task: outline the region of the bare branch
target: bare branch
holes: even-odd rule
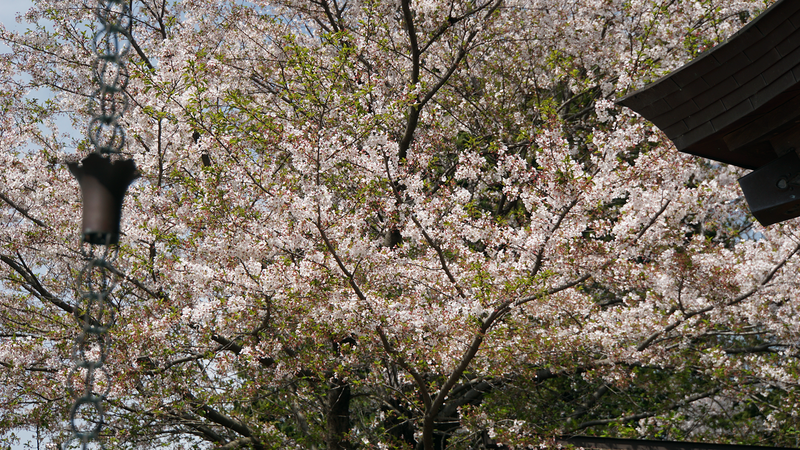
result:
[[[389,342],[387,337],[381,326],[376,327],[376,329],[380,338],[384,348],[402,368],[408,372],[414,379],[420,390],[426,410],[430,410],[431,402],[431,397],[428,391],[426,382],[418,372],[408,365],[404,358],[396,352]]]
[[[578,199],[576,198],[570,202],[558,216],[557,220],[550,229],[550,233],[547,233],[536,254],[536,260],[533,268],[531,272],[534,277],[537,274],[541,268],[544,260],[544,252],[549,241],[554,233],[559,227],[568,214],[578,203]]]
[[[73,314],[74,312],[74,308],[51,293],[41,285],[35,275],[22,264],[18,263],[11,258],[5,255],[0,255],[0,260],[6,264],[23,277],[23,278],[37,296],[51,303],[66,312]]]
[[[781,347],[786,346],[783,344],[764,344],[756,346],[741,348],[727,348],[723,350],[726,354],[738,354],[761,353],[775,353],[775,350],[771,349],[774,347]]]
[[[0,192],[0,199],[2,200],[17,211],[21,213],[22,215],[36,224],[44,228],[50,229],[51,227],[39,220],[29,215],[28,210],[18,205],[5,195]]]
[[[660,412],[651,411],[647,412],[614,418],[588,421],[580,424],[570,430],[572,432],[579,430],[598,425],[604,425],[614,423],[626,423],[636,421],[645,418],[652,417],[658,414]],[[712,396],[719,392],[722,388],[715,388],[709,391],[691,396],[682,401],[673,403],[667,406],[663,411],[670,411],[685,406],[698,400]]]
[[[435,420],[445,400],[471,363],[481,346],[486,334],[498,319],[505,315],[516,302],[512,300],[504,302],[490,314],[475,334],[471,343],[456,369],[452,372],[426,412],[423,423],[423,435],[425,448],[432,448],[432,442],[426,442],[431,439]],[[574,286],[588,279],[590,275],[585,275],[575,280],[539,294],[535,294],[524,298],[525,302],[556,293]]]
[[[591,274],[585,274],[572,281],[563,284],[549,290],[544,293],[537,294],[533,294],[519,299],[514,302],[515,306],[518,306],[528,302],[548,296],[557,293],[575,286],[591,278]]]
[[[450,16],[435,30],[427,43],[425,43],[419,53],[423,53],[445,33],[449,29],[456,24],[469,17],[485,9],[494,3],[491,10],[487,15],[489,15],[500,6],[500,1],[491,0],[475,8],[469,10],[458,16]]]
[[[254,442],[251,438],[247,437],[246,438],[242,438],[234,440],[229,442],[224,445],[216,447],[216,450],[233,450],[245,447],[250,445]]]
[[[331,253],[340,269],[348,279],[349,283],[360,300],[366,301],[366,297],[363,293],[358,285],[355,281],[354,275],[347,269],[335,249],[321,225],[318,219],[315,224],[329,252]]]
[[[225,415],[197,399],[194,395],[187,391],[183,393],[193,408],[196,408],[199,415],[214,423],[222,426],[248,438],[252,438],[252,431],[244,424],[232,418]],[[256,442],[254,443],[254,447],[259,448],[264,448]]]
[[[653,218],[650,221],[635,237],[634,241],[638,241],[652,225],[654,225],[659,217],[664,213],[672,201],[668,199],[659,211],[657,211]]]
[[[769,283],[781,268],[796,254],[800,251],[800,243],[795,248],[772,269],[756,286],[727,303],[726,306],[731,306],[740,303],[753,295]],[[712,304],[699,310],[687,313],[684,317],[677,320],[662,329],[653,333],[643,342],[637,347],[637,351],[642,351],[648,347],[661,335],[669,332],[692,317],[711,311],[715,308]]]
[[[410,0],[402,0],[401,4],[405,26],[408,36],[409,42],[411,49],[411,60],[412,64],[411,83],[415,84],[419,82],[420,70],[420,59],[421,53],[418,44],[415,27],[413,16],[410,6]]]

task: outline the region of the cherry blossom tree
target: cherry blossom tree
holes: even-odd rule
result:
[[[259,0],[250,2],[145,0],[133,3],[125,154],[135,159],[142,176],[128,191],[119,251],[118,313],[108,353],[110,388],[103,439],[107,448],[381,448],[458,449],[551,444],[557,436],[580,434],[796,445],[798,433],[799,236],[794,221],[762,228],[750,217],[736,181],[745,171],[679,153],[659,130],[613,100],[676,68],[726,38],[770,5],[770,0],[479,0],[475,1]],[[39,429],[54,445],[66,439],[70,398],[65,387],[75,335],[75,277],[82,263],[79,250],[80,192],[64,163],[87,153],[88,143],[56,129],[55,118],[68,117],[82,130],[91,118],[93,3],[41,0],[19,20],[31,24],[26,34],[0,29],[0,38],[14,50],[0,60],[2,171],[0,175],[2,289],[0,293],[0,430]],[[42,86],[55,92],[47,102],[25,95]]]

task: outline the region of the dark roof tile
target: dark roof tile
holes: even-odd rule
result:
[[[711,120],[712,125],[714,126],[715,130],[721,130],[746,116],[750,112],[754,111],[754,107],[748,98],[733,107],[728,107],[726,111],[718,116]]]
[[[687,132],[689,128],[683,120],[682,120],[670,126],[662,129],[669,138],[673,140],[677,138]]]
[[[792,16],[798,11],[796,0],[788,0],[790,1],[777,2],[770,8],[750,23],[747,32],[757,30],[765,35],[780,27],[782,23]]]
[[[793,133],[796,126],[800,137],[800,123],[793,122],[800,114],[800,0],[777,0],[766,12],[746,25],[729,39],[704,53],[686,65],[652,84],[617,101],[639,112],[658,126],[673,140],[678,149],[751,168],[758,167],[776,156],[770,141],[777,134],[791,136],[784,139],[799,140]]]
[[[714,103],[725,95],[730,93],[739,87],[739,85],[734,78],[729,76],[729,77],[714,85],[710,89],[706,90],[695,97],[694,100],[700,107],[705,109],[706,106]]]
[[[699,111],[701,109],[692,101],[690,100],[682,104],[679,107],[673,108],[662,114],[651,119],[652,122],[661,128],[665,128],[676,123],[677,122],[682,120],[686,117]]]
[[[702,93],[707,91],[711,86],[706,81],[701,78],[699,78],[691,84],[682,89],[676,91],[669,95],[664,97],[664,100],[674,108],[677,108],[690,101],[694,101],[695,98]]]
[[[765,67],[770,67],[782,59],[776,49],[769,49],[764,52],[761,55],[755,62],[746,66],[733,75],[739,84],[744,84],[752,79],[760,76]]]
[[[645,106],[640,109],[642,115],[655,116],[663,114],[673,109],[664,99],[659,99]]]
[[[726,41],[709,50],[710,53],[722,67],[728,65],[730,60],[740,55],[746,57],[746,55],[741,54],[741,49],[749,47],[762,37],[760,33],[756,36],[752,36],[748,34],[742,34],[739,38],[747,41],[738,42],[734,45],[726,45],[731,41]]]
[[[746,99],[752,96],[767,86],[762,77],[759,76],[752,79],[748,82],[740,86],[739,88],[724,96],[722,100],[726,108],[732,108],[739,104]]]
[[[745,147],[762,138],[773,130],[783,126],[800,113],[800,95],[795,94],[786,97],[782,102],[771,101],[769,105],[761,109],[762,113],[758,114],[751,114],[734,129],[727,131],[722,139],[732,148]]]
[[[725,65],[718,67],[718,68],[707,73],[702,78],[710,85],[715,85],[730,77],[732,73],[735,73],[743,69],[751,64],[751,60],[744,53],[738,53],[738,54],[730,58]]]
[[[756,58],[764,51],[775,47],[786,40],[788,38],[795,32],[796,28],[790,21],[784,19],[777,27],[770,29],[758,43],[744,50],[745,54],[752,58]]]
[[[684,122],[690,130],[694,129],[705,123],[709,122],[711,118],[717,117],[725,112],[726,108],[722,101],[718,100],[700,111],[685,118]]]
[[[781,58],[774,64],[764,69],[762,75],[767,83],[772,83],[773,81],[791,70],[800,63],[800,36],[798,36],[798,41],[796,42],[797,48],[789,54]]]
[[[793,30],[791,34],[779,42],[774,45],[774,48],[784,57],[789,55],[797,49],[798,43],[797,41],[800,36],[800,29],[789,23],[790,22],[785,22],[787,26],[791,26]]]
[[[716,131],[710,122],[706,122],[701,126],[696,128],[680,136],[673,140],[678,150],[681,150],[693,144],[710,135]]]
[[[698,79],[701,78],[710,72],[720,67],[720,65],[713,57],[700,57],[673,73],[675,74],[671,77],[679,87],[684,88],[690,85]]]
[[[662,98],[669,93],[673,92],[678,89],[678,88],[671,79],[666,78],[658,81],[653,84],[649,85],[642,89],[632,92],[625,96],[623,104],[631,109],[638,110],[645,107],[651,103],[656,101]]]
[[[751,100],[755,108],[761,107],[781,93],[792,87],[796,82],[795,78],[792,72],[787,72],[777,79],[776,79],[771,82],[763,89],[751,96]]]

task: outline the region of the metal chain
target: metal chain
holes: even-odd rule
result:
[[[112,381],[105,365],[108,349],[112,341],[107,331],[113,326],[116,316],[117,305],[112,294],[119,281],[118,272],[111,264],[117,255],[117,246],[98,246],[89,244],[82,248],[86,263],[78,275],[76,292],[79,303],[74,308],[75,317],[81,327],[81,331],[74,344],[72,355],[75,365],[67,376],[67,388],[74,401],[70,414],[71,440],[62,448],[73,450],[105,447],[97,441],[104,423],[104,411],[102,403],[109,393]]]
[[[129,32],[132,20],[127,2],[119,0],[98,0],[96,15],[103,27],[94,35],[93,44],[95,59],[93,67],[93,75],[100,88],[93,93],[94,116],[90,124],[87,134],[96,151],[102,154],[119,153],[125,144],[125,133],[118,121],[128,107],[128,98],[125,91],[130,77],[124,63],[124,59],[131,47]]]
[[[67,388],[74,401],[69,416],[71,438],[61,446],[63,450],[104,449],[99,439],[104,423],[103,402],[110,392],[112,380],[105,364],[111,340],[108,332],[115,322],[117,306],[112,294],[119,281],[118,272],[112,265],[118,253],[118,247],[107,240],[104,246],[85,242],[81,248],[85,263],[77,278],[75,314],[81,330],[75,342],[72,354],[74,365],[67,377]],[[98,0],[96,15],[101,25],[93,40],[94,57],[93,76],[99,87],[93,94],[93,116],[87,131],[87,136],[94,147],[94,152],[103,155],[120,153],[125,143],[125,133],[118,121],[127,109],[128,101],[125,91],[129,78],[124,59],[130,48],[129,32],[132,20],[128,3],[121,0]]]

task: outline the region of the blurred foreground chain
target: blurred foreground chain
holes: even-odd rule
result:
[[[83,249],[86,263],[78,275],[76,294],[79,303],[74,308],[75,315],[81,329],[74,346],[72,355],[75,365],[67,377],[67,388],[74,401],[69,418],[72,437],[62,448],[73,450],[77,449],[104,448],[102,444],[97,441],[104,423],[104,409],[102,403],[110,391],[112,381],[105,366],[107,351],[111,342],[108,330],[114,323],[117,304],[113,301],[112,292],[119,281],[116,270],[111,265],[117,254],[117,246],[96,247],[90,244],[88,249]]]
[[[93,41],[93,48],[95,52],[95,60],[93,66],[93,75],[99,86],[93,95],[94,116],[89,125],[88,136],[96,151],[103,154],[120,152],[125,142],[125,133],[118,120],[128,108],[128,98],[125,92],[130,76],[123,61],[131,47],[130,37],[131,17],[128,3],[120,0],[99,0],[96,13],[102,27],[95,35]]]
[[[104,423],[103,402],[111,391],[110,373],[105,365],[111,339],[108,332],[114,323],[118,305],[112,294],[120,280],[119,273],[112,265],[117,256],[123,200],[128,185],[139,176],[133,160],[122,158],[120,154],[125,144],[125,133],[119,121],[129,105],[125,90],[129,79],[124,59],[130,48],[131,13],[127,2],[120,0],[98,0],[96,14],[101,27],[92,40],[95,57],[92,74],[99,87],[92,95],[93,115],[86,134],[95,150],[79,163],[68,163],[68,167],[80,184],[83,203],[81,251],[85,263],[77,278],[75,317],[81,328],[72,352],[74,366],[67,376],[67,388],[74,401],[69,417],[72,437],[62,446],[63,450],[104,449],[99,439]]]

